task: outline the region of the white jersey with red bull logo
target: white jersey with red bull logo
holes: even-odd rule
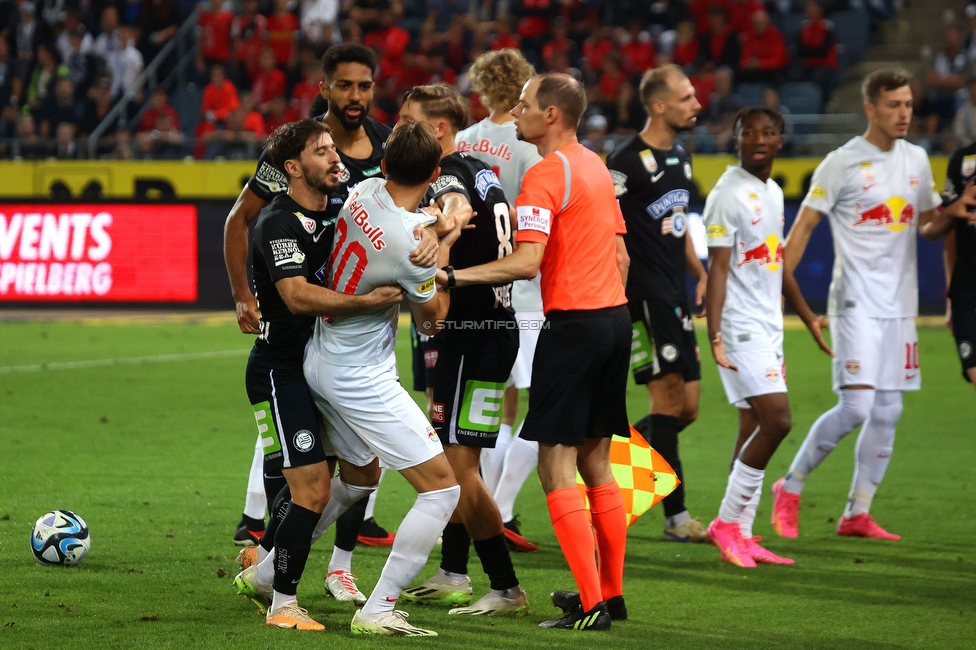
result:
[[[514,120],[499,124],[487,118],[458,133],[455,138],[458,150],[488,164],[499,178],[505,196],[512,202],[520,194],[522,182],[526,171],[541,159],[536,146],[523,141],[518,140]],[[541,284],[541,276],[537,275],[535,279],[513,282],[511,297],[512,308],[517,312],[542,311]]]
[[[827,155],[815,171],[808,194],[801,204],[828,216],[833,238],[835,259],[828,301],[828,314],[832,316],[848,314],[882,318],[916,317],[918,308],[917,253],[916,244],[919,215],[941,205],[940,196],[935,192],[930,164],[925,149],[899,139],[890,151],[885,152],[859,136]]]
[[[400,285],[411,301],[423,303],[432,299],[436,292],[434,279],[436,268],[425,268],[414,265],[409,258],[418,243],[413,234],[415,226],[433,221],[427,214],[409,212],[395,205],[386,188],[386,180],[366,179],[352,190],[338,216],[332,253],[325,267],[320,270],[326,287],[346,294],[363,295],[382,285]],[[310,346],[326,363],[341,366],[371,366],[385,363],[394,353],[399,307],[394,306],[379,311],[317,319]]]
[[[731,351],[770,346],[778,349],[782,342],[783,316],[781,305],[782,286],[784,201],[782,189],[771,179],[764,182],[738,166],[729,166],[707,197],[703,215],[708,247],[732,248],[725,304],[722,312],[721,329],[725,349]]]

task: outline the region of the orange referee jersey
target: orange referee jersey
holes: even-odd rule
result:
[[[541,243],[546,245],[540,268],[543,305],[546,313],[552,310],[594,310],[624,305],[627,301],[616,259],[616,236],[625,234],[626,230],[623,217],[616,199],[614,186],[607,167],[598,155],[574,141],[549,154],[526,172],[516,204],[518,221],[517,242]]]

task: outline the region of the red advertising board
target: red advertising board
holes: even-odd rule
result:
[[[0,204],[0,301],[79,302],[194,302],[197,298],[197,208],[191,205],[71,204]]]

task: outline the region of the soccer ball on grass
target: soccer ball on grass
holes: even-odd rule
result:
[[[82,518],[68,510],[54,510],[41,516],[35,524],[31,536],[31,548],[34,555],[41,563],[48,565],[76,565],[84,559],[89,551],[91,542],[89,528]]]

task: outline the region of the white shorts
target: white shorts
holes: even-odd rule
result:
[[[918,358],[918,341],[915,319],[911,317],[903,318],[882,319],[863,316],[845,315],[830,317],[830,328],[832,347],[835,353],[832,365],[832,388],[836,394],[843,387],[860,385],[871,386],[877,390],[920,391],[921,379]]]
[[[530,388],[531,380],[532,364],[540,331],[545,321],[544,311],[531,311],[529,312],[517,312],[515,317],[519,325],[519,351],[509,379],[509,385],[513,385],[518,389]]]
[[[719,366],[719,372],[729,403],[741,409],[751,408],[746,399],[761,395],[787,392],[785,361],[781,345],[777,346],[766,346],[726,352],[726,357],[730,363],[739,369],[736,371]]]
[[[356,367],[329,365],[318,354],[311,350],[306,354],[304,373],[317,406],[324,416],[327,424],[323,442],[327,451],[347,462],[360,467],[368,464],[377,456],[384,467],[397,471],[414,467],[443,453],[443,447],[422,411],[398,381],[395,356],[380,365]]]

